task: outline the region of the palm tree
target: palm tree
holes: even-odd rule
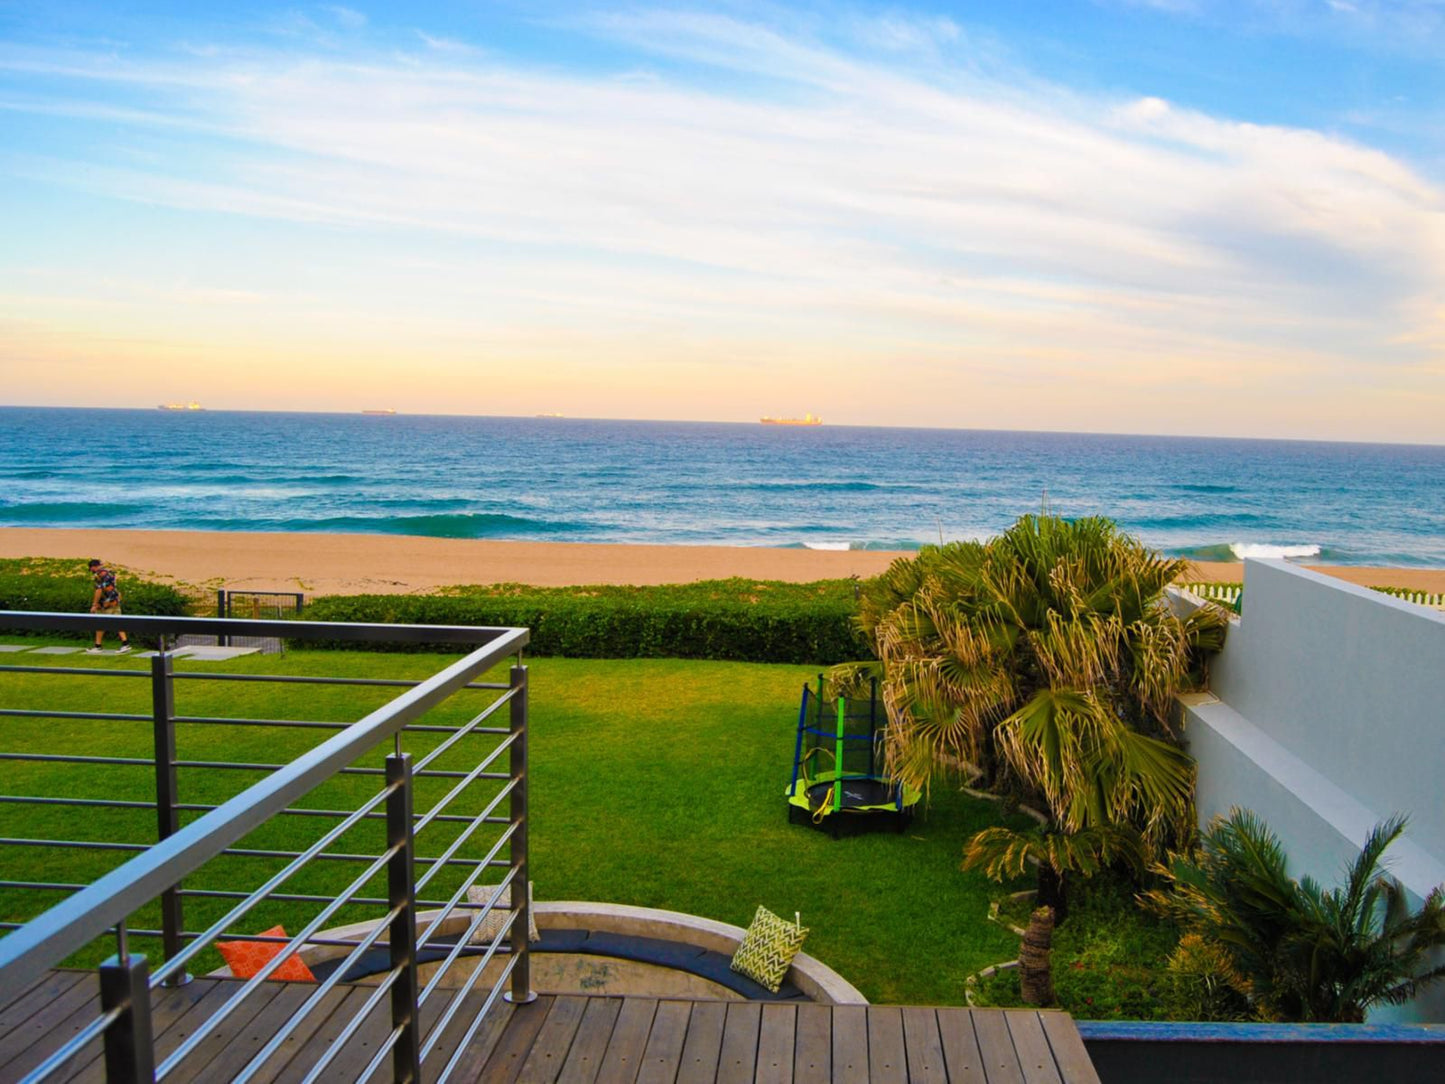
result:
[[[1409,913],[1402,886],[1379,868],[1385,851],[1404,831],[1406,819],[1397,815],[1374,827],[1347,873],[1345,885],[1326,890],[1311,878],[1290,879],[1280,842],[1252,812],[1236,809],[1211,824],[1195,857],[1179,856],[1160,870],[1170,884],[1145,895],[1145,902],[1226,951],[1235,967],[1248,981],[1255,1001],[1263,1014],[1290,1021],[1360,1022],[1374,1003],[1398,1004],[1414,997],[1422,987],[1445,976],[1445,965],[1430,967],[1430,952],[1445,946],[1445,891],[1435,887],[1415,913]]]
[[[1143,841],[1135,830],[1127,826],[1099,826],[1068,832],[1047,829],[1019,832],[1003,827],[992,827],[976,833],[966,844],[963,869],[980,869],[992,880],[1003,881],[1021,877],[1031,863],[1037,867],[1038,885],[1035,904],[1052,908],[1055,922],[1062,923],[1067,917],[1067,882],[1071,874],[1089,878],[1102,867],[1119,863],[1140,874],[1146,866]]]
[[[1172,698],[1200,675],[1204,653],[1221,645],[1226,620],[1212,607],[1179,618],[1164,600],[1163,589],[1183,571],[1184,562],[1162,558],[1100,517],[1075,520],[1029,515],[992,541],[927,547],[914,558],[901,560],[864,589],[859,620],[876,647],[879,663],[835,669],[837,682],[877,675],[890,719],[886,764],[908,786],[925,788],[939,768],[966,765],[983,772],[989,784],[1020,787],[1046,804],[1056,826],[1066,834],[1104,825],[1137,824],[1151,842],[1188,829],[1192,818],[1193,764],[1172,738]]]

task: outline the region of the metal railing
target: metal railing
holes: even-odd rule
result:
[[[389,1060],[394,1081],[447,1080],[498,997],[529,1001],[528,673],[520,658],[528,630],[0,612],[0,628],[71,634],[125,628],[131,636],[161,644],[145,669],[26,664],[0,665],[0,679],[28,684],[30,705],[0,707],[13,743],[24,720],[61,720],[127,745],[148,729],[150,757],[65,751],[65,745],[0,750],[12,780],[51,778],[65,793],[0,795],[0,810],[73,810],[85,819],[67,827],[93,827],[102,813],[115,818],[155,812],[153,841],[0,835],[0,862],[13,869],[49,868],[24,855],[73,854],[77,863],[131,855],[87,884],[28,876],[0,881],[11,911],[15,895],[71,893],[25,923],[0,923],[0,993],[13,997],[74,957],[92,957],[112,934],[116,952],[99,964],[100,1011],[52,1050],[38,1048],[25,1081],[38,1081],[100,1062],[110,1081],[160,1080],[179,1069],[204,1073],[192,1059],[229,1017],[238,1020],[280,966],[299,954],[340,956],[314,990],[231,1079],[252,1080],[312,1015],[333,1010],[326,996],[377,949],[387,950],[371,991],[308,1070],[305,1080],[335,1079],[331,1066],[386,997],[391,1025],[354,1079],[371,1080]],[[309,641],[462,645],[470,652],[424,680],[179,669],[165,645],[186,634],[272,636]],[[281,949],[172,1049],[158,1052],[150,1008],[164,987],[184,984],[220,939],[278,944]],[[177,713],[176,684],[182,681],[234,693],[271,685],[293,693],[333,685],[354,696],[404,690],[357,721]],[[149,711],[75,711],[73,693],[59,706],[33,690],[39,681],[60,685],[91,681],[108,691],[145,681]],[[277,746],[321,737],[289,760],[186,758],[176,743],[215,745],[215,727],[239,745],[256,735]],[[181,801],[182,787],[202,792],[258,772],[262,779],[214,802]],[[241,930],[285,912],[297,932],[280,936]],[[422,949],[442,958],[423,985],[418,967]],[[469,892],[492,868],[506,871],[475,901]],[[511,657],[507,682],[478,680]],[[136,772],[148,776],[154,798],[136,798]],[[130,948],[133,940],[154,944],[157,965]],[[86,779],[106,784],[99,797],[77,794]],[[506,908],[488,939],[476,937],[494,913]],[[136,913],[157,911],[154,926],[134,925]],[[317,825],[316,838],[298,838],[297,825]],[[459,704],[463,694],[484,696],[485,705]],[[465,958],[476,964],[468,977],[457,964]],[[479,986],[495,958],[491,985]]]

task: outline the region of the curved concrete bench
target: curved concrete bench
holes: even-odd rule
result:
[[[570,901],[535,903],[533,913],[542,941],[533,945],[534,951],[606,956],[689,972],[752,1000],[804,1000],[830,1004],[868,1004],[862,993],[815,957],[799,952],[776,995],[726,966],[746,931],[739,927],[684,913],[625,905]],[[422,964],[443,958],[458,937],[470,923],[470,911],[456,911],[440,924],[427,948],[418,953]],[[318,945],[303,949],[300,954],[318,979],[329,975],[350,950],[342,946]],[[345,982],[386,970],[389,959],[386,950],[372,950],[353,964]],[[329,930],[317,936],[354,939],[371,931],[373,922],[364,922]],[[438,911],[418,914],[419,931],[430,925]],[[468,947],[462,954],[477,955],[482,951]]]

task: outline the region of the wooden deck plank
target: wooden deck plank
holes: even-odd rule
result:
[[[314,985],[307,983],[283,983],[266,1005],[244,1022],[227,1021],[229,1037],[222,1049],[204,1066],[194,1065],[190,1058],[168,1080],[229,1080],[248,1064],[286,1022],[290,1020],[315,991]]]
[[[264,983],[248,995],[220,1025],[209,1033],[201,1042],[165,1079],[183,1084],[198,1078],[205,1080],[223,1079],[221,1074],[209,1072],[209,1064],[234,1044],[240,1044],[251,1025],[282,992],[282,983]],[[229,1000],[239,992],[239,985],[231,991]],[[270,1030],[274,1034],[274,1023]]]
[[[794,1084],[831,1084],[831,1066],[833,1011],[830,1006],[810,1003],[798,1004],[795,1043],[793,1076]]]
[[[769,1003],[762,1007],[755,1080],[759,1084],[792,1084],[797,1014],[797,1007],[791,1004]]]
[[[558,1080],[566,1084],[592,1084],[598,1073],[622,1005],[621,998],[590,998]]]
[[[152,992],[151,1014],[153,1035],[160,1037],[216,984],[216,980],[198,979],[179,987],[162,988]],[[104,1084],[103,1049],[97,1044],[96,1049],[72,1065],[68,1079],[73,1084]],[[97,1013],[100,1006],[97,998]]]
[[[688,1031],[683,1050],[676,1084],[711,1084],[716,1079],[726,1018],[726,1002],[699,1002],[694,1005],[689,1020]]]
[[[272,1055],[258,1068],[255,1080],[262,1082],[272,1082],[297,1055],[304,1048],[308,1047],[334,1013],[354,991],[351,987],[336,987],[326,992],[316,1006],[308,1015],[286,1038]],[[303,987],[304,997],[301,1004],[315,991]],[[274,1035],[264,1035],[262,1046],[269,1042]],[[249,1057],[255,1057],[259,1049],[249,1051]]]
[[[1061,1076],[1067,1084],[1100,1084],[1100,1079],[1087,1051],[1073,1019],[1065,1013],[1056,1011],[1044,1011],[1039,1013],[1040,1022],[1047,1037]]]
[[[480,1080],[485,1066],[510,1024],[516,1007],[499,997],[488,1011],[453,1067],[451,1081],[470,1082]],[[487,994],[479,990],[465,993],[463,1004],[451,1021],[431,1054],[423,1063],[423,1080],[437,1079],[452,1057],[486,1000]]]
[[[540,996],[530,1003],[515,1005],[511,1018],[481,1072],[480,1079],[492,1084],[511,1084],[515,1081],[554,1002],[552,996]]]
[[[1026,1084],[1062,1084],[1048,1041],[1036,1011],[1010,1011],[1005,1014]]]
[[[948,1076],[939,1030],[937,1014],[932,1008],[904,1007],[902,1011],[902,1019],[908,1081],[920,1084],[947,1084]]]
[[[758,1039],[761,1021],[761,1002],[728,1002],[717,1075],[717,1084],[751,1084],[756,1070]]]
[[[636,1077],[651,1029],[658,1003],[656,999],[628,997],[624,999],[596,1079],[598,1084],[632,1084]]]
[[[346,995],[320,1025],[313,1031],[309,1041],[297,1045],[290,1059],[277,1069],[274,1079],[281,1084],[293,1084],[303,1078],[327,1052],[372,991],[367,988],[353,986],[348,988]]]
[[[1023,1075],[1004,1012],[1000,1010],[973,1010],[971,1014],[987,1081],[991,1084],[1025,1084]]]
[[[587,1000],[579,996],[558,996],[554,1002],[518,1077],[519,1084],[553,1084],[561,1071],[587,1006]]]
[[[936,1012],[947,1071],[951,1084],[987,1084],[987,1077],[974,1028],[972,1011],[960,1008],[939,1008]]]
[[[643,1053],[637,1077],[637,1084],[674,1084],[680,1065],[692,1008],[691,1003],[684,1001],[661,1001],[657,1007],[647,1045]]]
[[[31,1015],[87,978],[91,980],[93,990],[98,993],[98,981],[94,971],[52,971],[46,973],[15,994],[7,997],[0,1009],[0,1035],[19,1025]]]
[[[457,1063],[453,1079],[501,1084],[733,1084],[821,1084],[832,1081],[866,1084],[1099,1084],[1099,1078],[1071,1017],[1061,1012],[711,1001],[575,996],[540,998],[529,1006],[495,1003]],[[158,1063],[190,1036],[205,1031],[205,1039],[168,1079],[180,1084],[233,1078],[315,991],[302,984],[267,984],[212,1033],[206,1024],[241,988],[237,980],[201,978],[182,988],[156,990],[151,1001]],[[99,1012],[94,972],[62,971],[45,976],[0,1010],[0,1080],[19,1079]],[[257,1080],[297,1080],[313,1069],[375,989],[345,985],[331,991],[258,1073]],[[440,991],[421,1008],[420,1032],[426,1037],[453,996],[465,1001],[423,1068],[428,1080],[439,1074],[485,1001],[485,994]],[[351,1079],[370,1062],[390,1032],[390,999],[383,998],[328,1068],[326,1078]],[[103,1084],[103,1060],[96,1040],[58,1077],[88,1084]]]
[[[98,1014],[98,983],[79,982],[70,984],[32,1012],[27,1014],[0,1038],[0,1065],[5,1065],[4,1078],[17,1079],[24,1073],[13,1071],[10,1067],[16,1060],[32,1055],[38,1050],[43,1052],[41,1058],[32,1060],[34,1065],[62,1046],[69,1036]],[[68,1027],[72,1016],[83,1011],[89,1015],[75,1027]],[[70,1029],[64,1034],[59,1033],[62,1026]]]
[[[894,1006],[872,1006],[868,1011],[869,1079],[871,1084],[907,1084],[907,1063],[904,1042],[901,1008]]]
[[[835,1006],[833,1010],[832,1061],[832,1079],[835,1084],[867,1084],[869,1068],[868,1061],[868,1035],[867,1022],[868,1008],[864,1006]]]

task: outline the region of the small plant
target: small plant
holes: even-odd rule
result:
[[[1184,936],[1168,962],[1169,987],[1164,1000],[1173,1019],[1207,1021],[1244,1021],[1256,1016],[1249,999],[1249,983],[1237,970],[1229,953],[1225,948],[1196,934]]]
[[[1228,955],[1231,965],[1245,980],[1259,1014],[1288,1021],[1361,1022],[1370,1006],[1380,1003],[1398,1004],[1414,997],[1421,988],[1445,976],[1445,965],[1430,966],[1431,951],[1445,947],[1445,892],[1437,886],[1415,913],[1409,913],[1402,886],[1379,867],[1386,850],[1404,832],[1406,818],[1396,816],[1374,827],[1342,886],[1326,890],[1309,877],[1297,881],[1288,876],[1283,848],[1264,823],[1251,812],[1237,809],[1209,825],[1197,854],[1177,857],[1157,870],[1169,883],[1145,896],[1144,902]]]

